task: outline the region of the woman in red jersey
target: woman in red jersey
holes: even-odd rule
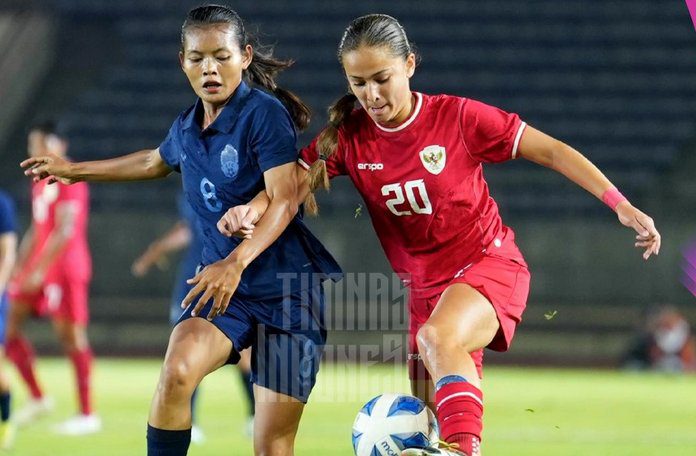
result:
[[[526,304],[530,275],[523,257],[515,243],[513,231],[503,224],[482,174],[482,163],[500,162],[521,157],[557,171],[608,204],[616,213],[620,223],[636,231],[636,247],[644,248],[644,259],[659,253],[660,237],[651,218],[630,204],[595,166],[573,148],[525,124],[518,116],[474,100],[446,95],[431,96],[411,91],[409,83],[418,62],[402,26],[392,17],[375,13],[355,19],[346,29],[337,52],[351,91],[330,108],[329,126],[300,154],[301,175],[308,171],[300,200],[318,187],[328,187],[328,178],[347,174],[366,202],[375,230],[392,266],[411,288],[410,305],[409,370],[413,391],[436,409],[442,439],[449,444],[442,448],[404,449],[403,455],[455,455],[480,456],[483,404],[480,383],[483,347],[503,352],[508,349]],[[248,205],[230,209],[218,224],[219,229],[227,235],[236,232],[249,236],[256,218],[265,210],[266,197],[263,193]]]

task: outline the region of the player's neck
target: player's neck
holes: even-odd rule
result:
[[[386,128],[391,128],[398,127],[410,118],[413,114],[416,104],[416,95],[412,92],[409,98],[408,105],[403,107],[403,108],[397,116],[386,124],[379,124]]]
[[[233,94],[226,100],[220,104],[214,104],[203,102],[203,117],[202,121],[201,130],[204,130],[210,126],[214,122],[231,99],[232,99]]]

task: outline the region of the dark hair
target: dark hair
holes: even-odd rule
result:
[[[248,80],[260,86],[273,93],[284,105],[289,112],[297,128],[302,131],[308,126],[311,113],[307,105],[293,93],[278,86],[274,79],[278,74],[293,64],[294,60],[280,60],[273,57],[273,48],[269,46],[261,46],[252,35],[247,32],[240,16],[233,10],[227,6],[212,4],[208,4],[189,10],[181,29],[181,47],[183,52],[186,33],[190,28],[195,27],[201,28],[217,24],[230,24],[241,50],[251,43],[253,50],[252,62],[242,75]]]
[[[34,122],[30,125],[26,133],[39,132],[46,135],[55,135],[63,140],[67,140],[67,131],[66,126],[62,123],[57,122],[53,120],[45,119]]]
[[[389,50],[392,56],[407,59],[410,54],[415,53],[417,63],[418,58],[414,45],[410,43],[404,29],[398,21],[391,16],[383,14],[370,14],[354,19],[345,30],[338,47],[337,56],[341,63],[345,53],[356,50],[362,46],[373,47],[383,47]],[[308,177],[309,185],[312,192],[319,188],[329,189],[329,181],[326,166],[326,161],[336,150],[338,143],[338,135],[340,127],[353,110],[356,98],[352,93],[348,93],[336,101],[328,110],[329,116],[328,125],[320,134],[317,140],[317,149],[321,158],[312,164]],[[305,203],[309,213],[316,214],[318,209],[313,193],[310,193]]]

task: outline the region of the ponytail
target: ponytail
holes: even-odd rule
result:
[[[314,193],[320,187],[328,191],[330,188],[329,178],[326,166],[326,162],[336,151],[338,144],[340,127],[348,117],[354,108],[354,104],[357,99],[352,93],[348,93],[335,102],[328,110],[329,118],[327,127],[321,132],[317,139],[316,148],[319,154],[319,158],[310,166],[307,177],[310,189],[310,193],[305,201],[305,206],[308,212],[313,215],[318,214],[318,207]]]
[[[258,48],[254,48],[252,60],[245,73],[249,81],[266,89],[271,92],[281,101],[288,111],[296,127],[301,131],[305,130],[310,123],[311,112],[308,106],[297,96],[291,92],[278,86],[274,79],[279,73],[292,65],[295,62],[291,60],[280,60],[273,57],[272,52],[272,48],[259,46]]]

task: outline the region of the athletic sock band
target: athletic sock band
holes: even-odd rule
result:
[[[607,190],[603,193],[602,197],[602,201],[613,210],[615,211],[618,204],[624,201],[627,201],[627,198],[623,195],[621,193],[616,187]]]

